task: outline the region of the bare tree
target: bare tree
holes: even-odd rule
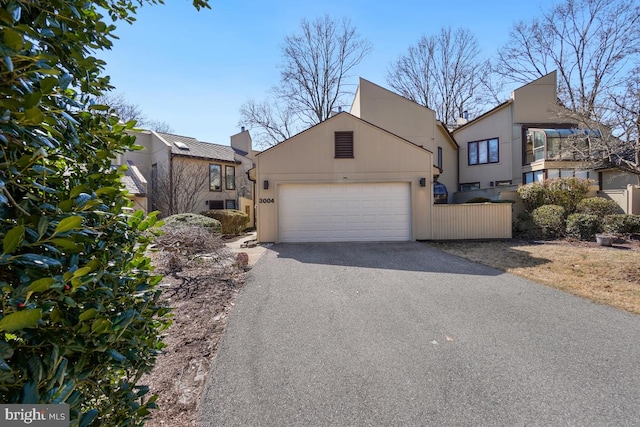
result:
[[[336,108],[346,102],[345,97],[352,93],[348,88],[350,73],[372,49],[370,43],[361,37],[348,19],[344,18],[340,22],[326,15],[313,21],[302,20],[300,33],[287,36],[282,49],[283,59],[280,84],[269,91],[273,100],[261,104],[250,101],[241,108],[241,123],[251,128],[260,128],[256,139],[257,145],[273,145],[291,136],[303,127],[311,126],[326,120]]]
[[[108,93],[103,95],[96,100],[96,103],[109,106],[118,116],[122,122],[126,123],[135,119],[137,127],[155,131],[169,133],[173,132],[172,127],[167,122],[150,119],[144,114],[139,105],[129,102],[123,94],[119,93]]]
[[[630,73],[622,93],[609,93],[606,99],[599,103],[590,119],[579,113],[571,111],[565,111],[559,115],[564,120],[568,119],[575,124],[578,131],[569,142],[571,150],[575,159],[583,162],[591,168],[614,168],[637,176],[640,185],[640,66]]]
[[[450,126],[455,125],[457,118],[462,117],[464,110],[473,116],[491,97],[490,93],[484,90],[484,85],[490,83],[489,73],[490,69],[488,62],[479,59],[480,53],[477,40],[469,30],[461,29],[442,28],[439,34],[428,37],[423,35],[415,46],[409,47],[408,52],[393,63],[387,77],[388,84],[399,93],[409,99],[434,110],[438,119]]]
[[[519,22],[512,29],[508,43],[499,51],[494,70],[510,82],[527,83],[556,69],[559,77],[559,96],[564,106],[589,118],[595,117],[598,106],[605,102],[609,92],[615,91],[623,85],[623,76],[640,52],[640,6],[636,0],[566,0],[529,22]]]
[[[196,211],[203,206],[209,185],[209,173],[208,164],[204,162],[195,162],[175,157],[170,164],[172,170],[159,170],[152,174],[151,193],[153,208],[161,211],[163,216],[168,216],[180,213],[188,213]]]
[[[173,133],[174,131],[173,127],[165,121],[153,120],[143,120],[142,124],[137,125],[145,129],[152,130],[157,132],[166,133]]]
[[[250,100],[241,106],[240,113],[242,118],[241,123],[251,129],[255,130],[252,136],[258,146],[270,146],[289,138],[295,133],[295,115],[293,110],[290,106],[267,101],[260,103]]]

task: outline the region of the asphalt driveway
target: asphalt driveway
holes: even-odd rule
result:
[[[359,426],[363,425],[398,426],[510,426],[555,425],[606,426],[640,425],[640,317],[593,303],[441,252],[419,242],[402,243],[276,244],[255,264],[234,308],[201,403],[199,426]]]

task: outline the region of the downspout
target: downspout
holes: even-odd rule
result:
[[[257,195],[256,190],[257,190],[256,186],[257,180],[253,180],[250,175],[250,171],[248,170],[245,172],[249,181],[253,183],[252,200],[254,204],[253,208],[254,220],[254,227],[257,232],[257,226],[258,222],[257,220],[258,216],[257,209]],[[255,162],[254,162],[252,160],[253,168],[255,168]]]

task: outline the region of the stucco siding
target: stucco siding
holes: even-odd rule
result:
[[[459,145],[459,183],[472,183],[479,182],[482,189],[491,187],[490,182],[505,181],[513,179],[513,149],[511,104],[507,104],[483,119],[473,122],[459,130],[454,131],[454,136]],[[468,160],[469,152],[468,148],[470,142],[492,139],[498,137],[499,145],[499,163],[493,163],[470,165]],[[516,168],[520,169],[520,162]]]
[[[608,170],[601,173],[601,186],[602,190],[622,189],[626,189],[628,185],[639,185],[638,179],[638,175],[636,175],[618,170]]]
[[[544,123],[558,121],[553,110],[557,109],[556,88],[557,75],[555,71],[515,90],[513,94],[514,104],[514,123]]]
[[[366,80],[360,79],[358,103],[359,108],[354,110],[354,114],[366,121],[374,124],[435,153],[436,119],[434,111],[409,100],[399,95]],[[355,114],[359,109],[359,115]]]

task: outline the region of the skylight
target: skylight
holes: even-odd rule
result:
[[[174,141],[174,145],[180,149],[183,150],[189,150],[189,148],[185,143],[178,141]]]

